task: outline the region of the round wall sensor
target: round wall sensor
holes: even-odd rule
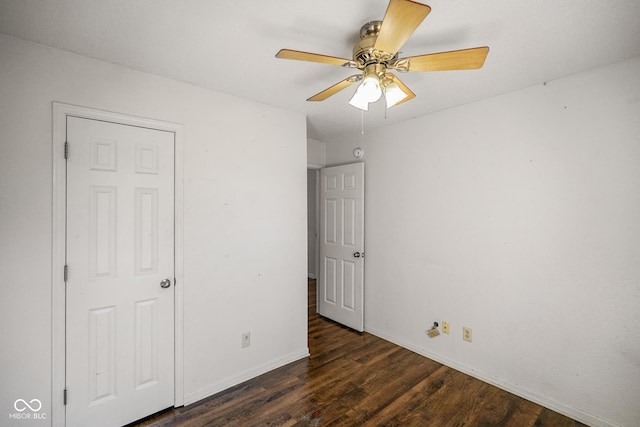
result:
[[[355,158],[359,159],[362,158],[364,152],[362,151],[364,150],[358,147],[353,150],[353,154]]]

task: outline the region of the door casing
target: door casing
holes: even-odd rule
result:
[[[65,345],[66,316],[64,271],[66,248],[66,162],[64,156],[67,117],[72,116],[173,132],[175,136],[174,212],[175,252],[175,323],[174,327],[175,335],[175,373],[174,406],[182,406],[184,402],[184,349],[183,345],[184,329],[184,321],[183,223],[183,177],[184,173],[183,162],[183,145],[184,131],[182,125],[174,123],[132,116],[55,102],[53,102],[53,138],[52,142],[53,158],[52,277],[52,363],[51,422],[53,427],[63,427],[66,423],[64,403],[65,373],[66,368]]]

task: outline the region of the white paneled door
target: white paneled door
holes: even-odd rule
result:
[[[318,313],[358,331],[363,331],[364,327],[364,169],[364,162],[325,168],[321,170],[320,199],[320,271],[317,291],[318,299],[317,303]]]
[[[83,118],[67,117],[67,139],[69,146],[67,165],[67,243],[66,381],[67,397],[66,426],[120,426],[174,405],[174,133]]]

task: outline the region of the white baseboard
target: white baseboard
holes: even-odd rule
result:
[[[187,395],[185,395],[184,404],[186,406],[225,390],[243,382],[288,364],[309,356],[309,350],[307,349],[297,352],[290,353],[279,358],[273,360],[241,373],[224,379]]]
[[[612,422],[584,412],[578,409],[567,406],[554,400],[537,394],[527,389],[517,385],[506,382],[503,380],[474,369],[453,360],[431,352],[427,349],[415,346],[410,343],[398,338],[389,335],[384,332],[366,325],[364,331],[400,346],[435,361],[485,382],[523,398],[588,425],[595,427],[623,427]]]

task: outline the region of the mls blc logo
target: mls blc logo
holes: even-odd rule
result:
[[[39,413],[42,408],[42,402],[38,399],[34,399],[27,401],[24,399],[17,399],[14,403],[14,408],[17,412],[9,414],[9,419],[18,420],[46,420],[46,413]]]
[[[42,405],[39,399],[33,399],[28,403],[23,399],[17,399],[14,403],[14,408],[19,412],[24,412],[27,408],[34,412],[39,412],[42,406]]]

